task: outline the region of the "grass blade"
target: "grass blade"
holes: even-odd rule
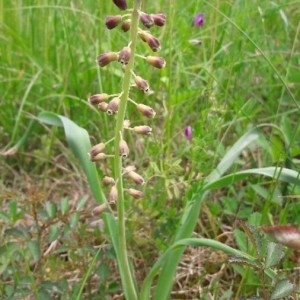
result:
[[[89,136],[86,130],[79,126],[69,119],[51,112],[43,111],[38,116],[38,120],[46,124],[50,125],[63,127],[65,132],[66,137],[68,144],[72,151],[74,155],[78,158],[83,169],[86,175],[93,195],[95,199],[98,203],[103,203],[105,199],[100,187],[99,178],[95,164],[91,162],[88,156],[88,153],[92,146],[90,142]]]

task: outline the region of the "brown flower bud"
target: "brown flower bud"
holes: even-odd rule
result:
[[[113,16],[107,16],[105,20],[105,24],[108,29],[112,29],[119,25],[120,24],[122,20],[122,16],[120,15],[115,15]]]
[[[142,176],[137,173],[133,171],[131,171],[126,174],[130,179],[131,179],[137,184],[142,185],[146,182],[145,181]]]
[[[141,12],[140,15],[140,20],[145,27],[149,28],[153,26],[154,24],[154,22],[150,15],[143,12]]]
[[[115,182],[114,178],[107,176],[106,176],[102,179],[102,183],[105,185],[108,185],[115,184]]]
[[[129,148],[125,140],[121,139],[119,143],[119,153],[121,157],[122,155],[122,158],[127,158],[127,157],[129,153]]]
[[[166,15],[162,13],[157,13],[159,14],[150,14],[151,17],[153,21],[156,26],[160,26],[160,27],[165,25],[166,19]]]
[[[94,216],[95,215],[98,215],[102,213],[107,207],[107,205],[108,204],[104,203],[100,205],[99,205],[94,208],[92,212]]]
[[[116,185],[113,185],[110,190],[108,198],[110,202],[116,202],[118,199],[118,191]]]
[[[142,126],[136,126],[132,128],[133,131],[139,134],[147,135],[151,135],[152,131],[152,128],[148,126],[144,125],[140,125]]]
[[[89,154],[91,158],[91,159],[104,151],[105,147],[105,143],[100,143],[92,147],[89,153]]]
[[[98,63],[100,67],[103,67],[110,63],[110,62],[118,60],[118,54],[114,52],[107,52],[103,54],[100,54],[97,58]]]
[[[90,156],[91,161],[94,162],[103,160],[107,158],[107,155],[104,153],[98,153],[98,154],[94,156]]]
[[[127,1],[125,0],[113,0],[114,4],[120,9],[122,10],[126,10],[127,8]]]
[[[98,109],[104,112],[107,112],[108,104],[109,103],[103,102],[102,102],[98,104]]]
[[[115,97],[108,103],[107,110],[106,112],[110,115],[115,114],[113,113],[117,113],[120,101],[120,98],[119,97]]]
[[[146,62],[151,65],[155,67],[160,69],[165,67],[166,66],[166,62],[162,57],[152,56],[147,56],[146,58]]]
[[[132,188],[128,189],[125,191],[129,193],[128,194],[132,196],[133,198],[138,199],[142,198],[143,196],[143,192],[140,191]]]
[[[130,59],[131,54],[131,50],[130,47],[125,47],[120,51],[119,55],[118,60],[120,63],[124,65],[128,64],[128,63]]]
[[[137,106],[136,106],[138,110],[142,113],[142,115],[148,118],[154,118],[156,114],[156,112],[150,107],[146,105],[142,104],[137,104]]]
[[[135,76],[135,80],[134,78],[137,88],[139,89],[145,93],[148,93],[150,90],[149,86],[148,81],[144,80],[143,78],[139,76]]]
[[[140,38],[149,45],[150,48],[155,52],[159,50],[160,48],[160,43],[158,39],[153,36],[153,35],[146,31],[140,31],[139,34]]]
[[[130,29],[131,25],[131,20],[127,19],[129,20],[124,20],[121,25],[121,28],[123,32],[126,32]]]
[[[97,94],[90,96],[88,100],[90,104],[94,105],[98,105],[100,103],[108,100],[109,99],[109,95],[105,93],[100,93],[102,94]]]

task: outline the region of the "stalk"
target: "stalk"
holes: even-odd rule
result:
[[[139,15],[138,11],[141,9],[141,4],[142,0],[134,0],[134,7],[132,13],[131,22],[130,41],[131,55],[130,59],[125,69],[125,72],[122,84],[122,93],[119,106],[114,136],[115,151],[114,156],[115,156],[114,163],[114,172],[117,185],[118,194],[117,209],[118,220],[119,248],[120,256],[119,267],[123,285],[125,292],[127,289],[127,293],[128,300],[137,300],[137,293],[134,281],[134,278],[130,268],[126,243],[126,230],[125,217],[123,184],[122,171],[122,159],[119,154],[119,142],[124,130],[123,125],[130,88],[132,72],[134,67],[138,29]]]

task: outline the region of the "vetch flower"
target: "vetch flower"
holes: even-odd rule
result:
[[[185,127],[184,133],[186,138],[189,140],[193,139],[192,138],[192,127],[190,126],[186,126],[188,127]]]
[[[194,26],[199,27],[205,26],[204,25],[204,14],[202,13],[198,13],[194,18],[194,23],[193,21]]]

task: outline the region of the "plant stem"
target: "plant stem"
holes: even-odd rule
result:
[[[125,116],[126,108],[129,95],[132,72],[134,67],[135,55],[137,39],[139,16],[139,11],[141,7],[142,0],[135,0],[131,20],[130,43],[131,53],[131,57],[126,67],[122,85],[122,92],[117,117],[117,121],[115,129],[115,149],[114,170],[118,193],[117,212],[118,216],[119,250],[120,256],[119,267],[121,275],[123,288],[124,288],[125,295],[128,300],[137,300],[137,292],[135,287],[134,278],[130,268],[128,257],[126,242],[126,229],[124,209],[124,194],[123,189],[122,166],[122,159],[119,154],[119,148],[120,136],[122,136],[124,128],[123,124]]]

